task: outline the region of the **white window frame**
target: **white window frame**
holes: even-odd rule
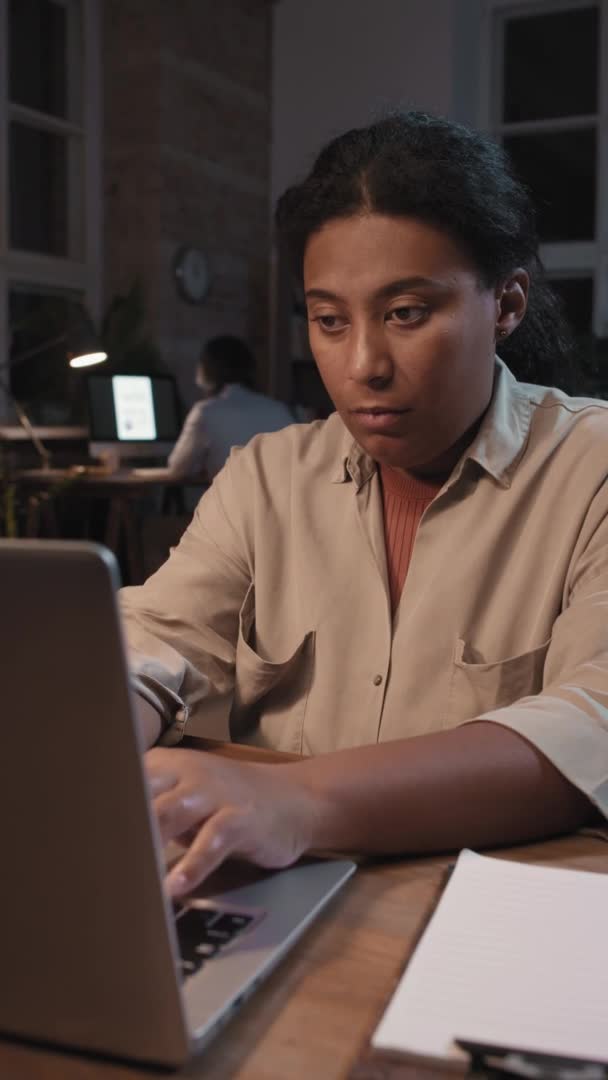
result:
[[[480,43],[480,90],[478,124],[484,130],[498,136],[509,133],[573,129],[588,126],[592,118],[597,130],[596,230],[593,242],[541,243],[540,252],[544,266],[552,278],[592,277],[594,282],[593,297],[593,332],[600,337],[608,337],[608,9],[602,0],[597,4],[600,21],[598,110],[592,117],[560,118],[543,121],[512,124],[502,124],[498,110],[502,102],[502,38],[501,25],[508,16],[528,14],[541,15],[592,7],[590,0],[482,0],[482,13]]]
[[[68,83],[68,94],[82,93],[80,115],[76,123],[9,103],[8,66],[8,16],[9,0],[0,0],[0,376],[7,382],[10,333],[8,322],[8,296],[10,287],[15,284],[38,288],[77,290],[82,293],[88,311],[96,321],[101,316],[102,294],[102,115],[101,20],[100,0],[52,0],[68,8],[79,9],[77,15],[81,22],[82,57],[80,53],[80,42],[71,30],[77,24],[74,18],[68,20],[67,71],[82,70],[81,88]],[[82,141],[82,153],[77,160],[68,161],[68,212],[69,250],[79,249],[78,258],[45,255],[11,249],[9,245],[9,123],[11,118],[28,120],[40,129],[78,136]],[[15,415],[6,396],[0,389],[0,423],[12,420]]]

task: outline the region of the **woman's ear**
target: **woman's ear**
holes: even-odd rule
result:
[[[527,308],[530,279],[528,272],[522,268],[517,268],[496,288],[497,319],[496,324],[496,337],[500,339],[508,337],[517,327],[524,317]]]

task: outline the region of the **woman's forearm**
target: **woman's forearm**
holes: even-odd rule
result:
[[[529,742],[509,728],[485,720],[446,731],[398,741],[340,751],[282,766],[315,795],[318,810],[313,830],[313,846],[320,849],[351,850],[373,853],[415,853],[520,843],[566,832],[581,826],[595,814],[590,802]]]

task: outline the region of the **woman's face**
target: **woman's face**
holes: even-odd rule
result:
[[[519,290],[520,317],[507,309],[516,306],[506,287],[482,289],[473,267],[445,232],[416,220],[366,213],[330,221],[308,239],[304,261],[304,279],[311,348],[329,395],[354,439],[376,460],[400,469],[432,473],[450,469],[462,451],[473,426],[487,407],[492,391],[497,324],[513,330],[525,311],[525,290]]]

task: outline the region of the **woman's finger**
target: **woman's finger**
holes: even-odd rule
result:
[[[152,796],[154,798],[176,787],[178,783],[178,778],[176,774],[162,771],[157,771],[147,770],[146,773],[149,789]]]
[[[172,868],[166,880],[166,886],[171,897],[176,898],[192,890],[206,878],[227,858],[237,850],[242,839],[243,819],[242,811],[235,807],[224,807],[207,819],[184,856]]]
[[[198,832],[198,827],[194,826],[181,835],[175,838],[175,842],[184,848],[190,847],[195,839]]]
[[[182,836],[199,827],[215,808],[209,794],[203,791],[177,786],[161,793],[154,801],[154,809],[157,819],[161,837],[161,841],[165,844],[172,840],[177,840]]]
[[[177,767],[181,760],[175,757],[174,753],[163,748],[153,748],[144,755],[144,766],[147,779],[152,796],[154,797],[176,786],[180,778],[180,771]]]

